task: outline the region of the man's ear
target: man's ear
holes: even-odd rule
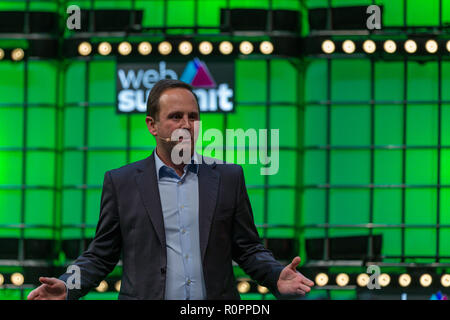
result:
[[[147,127],[150,133],[154,136],[158,135],[157,134],[156,123],[155,119],[149,116],[146,116],[145,122],[146,120]]]

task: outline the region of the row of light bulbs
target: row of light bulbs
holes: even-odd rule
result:
[[[354,53],[356,49],[355,41],[350,40],[345,40],[342,44],[342,49],[345,53],[350,54]],[[336,49],[336,46],[334,42],[330,40],[324,40],[321,47],[324,53],[329,54],[333,53]],[[376,43],[372,40],[365,40],[362,47],[365,53],[371,54],[375,52],[377,48]],[[404,42],[404,48],[406,52],[412,54],[416,52],[418,48],[416,41],[410,39]],[[385,52],[390,53],[395,53],[397,50],[397,45],[395,41],[391,40],[386,40],[383,44],[383,48]],[[439,48],[437,41],[430,39],[425,44],[425,49],[428,53],[433,54],[437,52]],[[450,40],[448,40],[446,44],[446,48],[449,53],[450,51]]]
[[[198,48],[199,52],[203,55],[207,55],[211,54],[214,48],[213,44],[208,41],[203,41],[199,43]],[[172,44],[168,41],[163,41],[158,44],[157,49],[160,54],[165,55],[169,55],[173,50]],[[193,44],[188,41],[182,41],[178,46],[178,52],[183,55],[189,55],[193,50]],[[100,55],[107,56],[112,52],[112,45],[108,42],[102,42],[97,46],[97,51]],[[231,54],[234,48],[232,43],[228,41],[222,41],[218,47],[221,54],[226,55]],[[78,49],[78,53],[84,57],[92,53],[92,45],[86,41],[79,44]],[[252,53],[254,50],[254,45],[248,41],[242,41],[239,45],[239,51],[243,54],[247,55]],[[148,55],[152,52],[153,48],[151,43],[145,41],[138,44],[138,52],[142,55]],[[133,47],[129,42],[124,41],[119,44],[118,49],[119,54],[125,56],[129,55],[132,51]],[[273,52],[274,48],[273,44],[269,41],[262,41],[259,46],[260,52],[264,54],[270,54]]]
[[[341,287],[344,287],[348,285],[350,279],[348,274],[344,273],[341,273],[336,276],[336,284]],[[316,275],[315,280],[316,285],[320,287],[327,285],[329,281],[328,275],[324,273],[320,273]],[[366,287],[370,280],[370,276],[366,273],[362,273],[358,275],[356,281],[359,287]],[[406,273],[399,275],[398,282],[401,287],[408,287],[411,283],[412,279],[410,275]],[[422,287],[429,287],[432,283],[432,276],[427,273],[420,275],[419,282]],[[385,287],[389,285],[391,281],[391,277],[385,273],[381,273],[378,278],[378,282],[381,287]],[[443,287],[450,287],[450,274],[445,274],[441,276],[440,282]]]
[[[21,61],[24,57],[25,54],[23,49],[19,48],[17,48],[11,51],[11,59],[14,61]],[[5,57],[5,52],[1,47],[0,49],[0,60],[3,60]]]

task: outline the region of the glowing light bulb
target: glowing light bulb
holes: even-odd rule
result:
[[[246,55],[250,54],[253,50],[253,44],[248,41],[242,41],[239,47],[241,53]]]
[[[342,287],[346,286],[349,282],[349,277],[348,275],[344,273],[339,273],[336,278],[336,282],[338,286]]]
[[[411,276],[408,274],[403,274],[399,276],[399,285],[403,287],[406,287],[410,285],[411,281]]]
[[[79,44],[78,49],[78,53],[83,56],[85,56],[89,55],[92,51],[92,47],[90,43],[86,42],[83,42]]]
[[[391,40],[388,40],[384,42],[384,50],[388,53],[394,53],[396,51],[397,47],[395,42]]]
[[[138,52],[142,55],[147,55],[151,53],[152,49],[152,47],[150,43],[145,41],[146,42],[141,42],[138,46]]]
[[[241,293],[247,293],[250,289],[250,285],[248,281],[240,281],[237,286],[238,292]]]
[[[110,54],[112,50],[111,44],[110,44],[107,42],[101,42],[98,46],[98,51],[100,54],[105,56]]]
[[[16,286],[21,286],[24,282],[24,276],[20,273],[13,273],[11,276],[11,282]]]
[[[222,54],[226,55],[230,54],[233,50],[233,46],[231,42],[227,41],[222,41],[219,46],[219,50]]]
[[[374,41],[370,40],[365,40],[363,44],[363,50],[367,53],[371,54],[375,52],[376,50],[376,45]]]
[[[132,49],[132,47],[130,43],[125,41],[121,43],[120,43],[118,47],[118,50],[121,55],[129,55],[131,53]]]
[[[450,40],[448,40],[446,44],[446,48],[449,53],[450,51]]]
[[[413,52],[414,54],[417,50],[417,45],[415,41],[413,40],[407,40],[404,45],[405,51],[412,54]]]
[[[267,294],[269,292],[268,288],[260,285],[258,285],[257,289],[260,294]]]
[[[424,274],[420,277],[419,281],[420,283],[423,287],[427,287],[430,286],[432,282],[432,278],[430,274]]]
[[[158,51],[163,55],[167,55],[171,53],[172,49],[172,45],[167,41],[162,41],[158,46]]]
[[[179,44],[178,48],[179,52],[183,55],[187,55],[191,53],[193,49],[192,44],[189,42],[187,41],[183,41]]]
[[[319,286],[321,287],[327,285],[329,278],[327,274],[323,273],[320,273],[316,275],[315,279],[315,283]]]
[[[443,275],[442,275],[441,279],[441,283],[443,287],[450,287],[450,274],[445,274]]]
[[[260,51],[264,54],[271,54],[273,52],[274,48],[273,44],[269,41],[262,41],[260,45]]]
[[[0,60],[2,60],[3,59],[5,55],[4,50],[0,48]]]
[[[0,286],[3,285],[4,281],[4,277],[1,273],[0,275]]]
[[[118,293],[120,291],[121,285],[121,280],[118,280],[115,284],[115,289]]]
[[[438,48],[438,43],[434,40],[428,40],[425,45],[427,52],[432,53],[432,54],[437,52]]]
[[[353,41],[349,40],[345,40],[342,45],[342,48],[345,53],[350,54],[354,53],[356,49],[355,43]]]
[[[335,43],[330,40],[325,40],[322,44],[321,48],[324,53],[329,54],[333,53],[335,50]]]
[[[202,41],[199,45],[199,50],[201,54],[206,55],[210,54],[213,50],[213,45],[208,41]]]
[[[101,292],[106,292],[108,289],[108,285],[106,281],[104,280],[102,280],[96,288],[96,291]]]
[[[364,273],[360,274],[359,274],[357,278],[357,284],[361,287],[366,287],[369,282],[370,278],[368,274]]]
[[[378,284],[379,282],[380,286],[384,287],[388,286],[391,280],[390,276],[388,274],[384,273],[380,274],[380,275],[378,279]]]

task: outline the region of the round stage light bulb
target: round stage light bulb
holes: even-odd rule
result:
[[[227,41],[222,41],[219,46],[219,50],[222,54],[226,55],[230,54],[233,50],[233,46],[231,42]]]
[[[438,48],[438,43],[434,40],[428,40],[425,45],[427,52],[432,53],[432,54],[437,52]]]
[[[378,282],[380,286],[384,287],[388,286],[391,280],[390,276],[388,274],[384,273],[383,273],[379,275]]]
[[[253,50],[253,44],[251,42],[247,41],[242,41],[239,47],[241,53],[246,55],[250,54]]]
[[[257,289],[260,294],[267,294],[269,292],[268,288],[260,285],[258,285]]]
[[[250,289],[250,285],[248,281],[240,281],[237,286],[238,292],[241,293],[247,293]]]
[[[274,48],[273,44],[269,41],[262,41],[260,45],[260,51],[264,54],[271,54],[273,52]]]
[[[187,55],[191,53],[193,49],[192,44],[189,42],[187,41],[183,41],[179,44],[178,48],[179,52],[183,55]]]
[[[151,53],[152,49],[152,47],[150,43],[148,42],[141,42],[138,46],[138,52],[142,55],[147,55]]]
[[[411,276],[408,274],[403,274],[399,276],[399,285],[402,287],[406,287],[410,285],[411,281]]]
[[[345,40],[342,45],[342,48],[345,53],[350,54],[354,53],[354,52],[356,49],[355,43],[353,41],[349,40]]]
[[[374,41],[372,40],[365,40],[363,44],[363,50],[367,53],[371,54],[375,52],[376,50],[376,45]]]
[[[384,42],[384,50],[388,53],[393,53],[395,52],[397,48],[396,43],[392,40],[388,40]]]
[[[450,274],[444,274],[443,276],[442,274],[441,281],[441,285],[444,287],[450,287]]]
[[[333,53],[335,50],[335,45],[333,41],[329,40],[325,40],[322,44],[321,48],[324,53],[329,54]]]
[[[4,50],[0,48],[0,60],[2,60],[3,59],[5,55]]]
[[[449,53],[450,51],[450,40],[448,40],[446,44],[446,48]]]
[[[106,292],[108,289],[108,285],[106,281],[104,280],[102,280],[96,288],[96,291],[101,292]]]
[[[121,280],[119,280],[115,283],[115,287],[114,285],[116,291],[119,292],[121,287]]]
[[[159,53],[163,55],[167,55],[171,53],[172,49],[172,45],[167,41],[163,41],[158,45],[158,49]]]
[[[213,45],[208,41],[202,41],[199,45],[199,50],[201,54],[206,55],[210,54],[213,50]]]
[[[132,49],[132,47],[130,43],[125,41],[121,43],[120,43],[118,47],[118,50],[121,55],[129,55],[131,53]]]
[[[344,273],[339,273],[336,278],[336,282],[338,286],[342,287],[346,286],[349,282],[349,277],[348,275]]]
[[[111,44],[107,42],[101,42],[98,47],[98,51],[100,54],[105,56],[110,54],[112,50]]]
[[[413,40],[407,40],[404,45],[405,51],[412,54],[413,52],[414,54],[417,50],[417,45],[415,41]]]
[[[20,273],[13,273],[11,276],[11,282],[16,286],[21,286],[24,282],[24,276]]]
[[[24,53],[23,49],[19,48],[17,48],[13,50],[11,54],[11,57],[13,61],[19,61],[23,59],[24,57]]]
[[[90,54],[92,50],[92,47],[90,43],[86,42],[83,42],[79,44],[78,49],[78,53],[83,56],[86,56]]]
[[[4,284],[4,277],[1,273],[0,276],[0,286]]]
[[[321,287],[327,285],[329,278],[327,274],[323,273],[320,273],[316,275],[315,279],[315,283],[319,286]]]
[[[422,287],[426,287],[430,286],[432,282],[432,278],[430,274],[424,274],[420,277],[419,281]]]
[[[368,274],[364,273],[360,274],[359,274],[357,278],[357,284],[361,287],[366,287],[369,282],[370,278]]]

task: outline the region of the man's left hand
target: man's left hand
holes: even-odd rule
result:
[[[298,256],[293,259],[291,263],[283,269],[279,277],[277,284],[278,291],[282,294],[291,295],[304,295],[310,291],[312,286],[315,284],[310,280],[297,271],[296,268],[299,264],[302,259]]]

